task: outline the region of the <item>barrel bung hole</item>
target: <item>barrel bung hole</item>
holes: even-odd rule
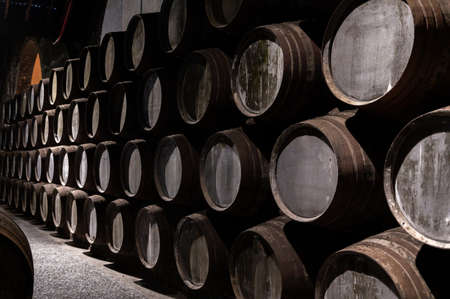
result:
[[[160,234],[158,222],[150,215],[146,215],[139,219],[138,234],[138,244],[141,257],[145,263],[146,267],[151,268],[155,267],[158,262],[159,257],[160,253]]]
[[[399,163],[399,168],[395,178],[395,199],[403,215],[409,224],[416,230],[425,236],[438,241],[446,242],[450,242],[450,204],[449,200],[450,188],[450,132],[437,132],[422,139],[412,147],[403,159]]]
[[[160,184],[164,196],[170,199],[174,199],[178,193],[181,185],[182,171],[183,171],[182,166],[181,154],[179,149],[175,142],[171,139],[167,139],[167,141],[162,144],[157,156],[156,165],[158,180]]]
[[[207,62],[205,58],[198,55],[195,55],[186,67],[183,75],[182,90],[181,108],[183,116],[183,118],[190,122],[195,123],[202,119],[208,107],[212,90],[212,74],[210,65]]]
[[[141,62],[142,58],[144,54],[145,44],[145,34],[146,36],[144,23],[142,19],[138,19],[138,21],[137,21],[134,29],[132,42],[131,49],[131,53],[132,61],[134,68],[138,67]]]
[[[112,223],[112,228],[111,245],[113,249],[117,252],[121,250],[123,244],[124,238],[124,225],[123,220],[122,213],[118,212],[114,217]]]
[[[157,123],[160,115],[162,102],[162,91],[161,82],[159,77],[156,73],[152,73],[148,78],[146,82],[144,93],[143,104],[143,114],[146,128],[152,129]]]
[[[168,21],[168,33],[167,31],[168,36],[169,44],[172,50],[176,49],[183,39],[183,36],[186,28],[187,20],[187,0],[173,0],[170,9]]]
[[[225,143],[219,142],[211,147],[206,157],[203,167],[203,175],[208,194],[213,202],[217,207],[226,209],[232,205],[237,195],[240,188],[241,176],[241,164],[239,154],[235,148]]]
[[[280,200],[287,210],[292,213],[297,217],[308,218],[312,218],[320,216],[327,210],[333,199],[337,188],[338,180],[338,166],[336,156],[329,144],[323,139],[313,135],[301,135],[289,141],[282,149],[278,155],[275,168],[276,187],[279,191]]]
[[[108,37],[105,54],[104,69],[104,74],[107,81],[111,78],[114,68],[115,56],[115,47],[114,40],[112,36],[108,36]]]
[[[235,84],[241,104],[247,113],[258,115],[262,114],[271,107],[277,97],[283,80],[284,66],[284,58],[283,51],[279,45],[272,41],[268,40],[258,40],[249,46],[238,60],[237,69],[237,76]]]
[[[374,101],[388,93],[398,82],[402,76],[407,66],[412,52],[414,39],[414,21],[412,12],[406,1],[398,0],[372,0],[364,2],[348,14],[337,29],[333,38],[325,42],[324,57],[328,62],[334,83],[341,92],[354,101],[365,103]]]
[[[205,283],[208,276],[209,268],[209,257],[208,246],[206,238],[202,231],[194,221],[186,219],[179,230],[177,237],[178,238],[176,248],[177,263],[180,275],[187,286],[192,289],[200,289]]]

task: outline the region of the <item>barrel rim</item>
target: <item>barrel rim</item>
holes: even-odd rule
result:
[[[237,11],[230,22],[226,23],[227,22],[222,22],[218,20],[217,15],[219,13],[221,17],[225,17],[223,15],[223,11],[220,11],[216,9],[214,9],[215,4],[219,2],[215,0],[206,0],[205,3],[205,12],[210,24],[215,28],[220,29],[228,29],[235,26],[235,24],[242,13],[242,10],[245,9],[246,3],[246,1],[241,1],[241,2]]]

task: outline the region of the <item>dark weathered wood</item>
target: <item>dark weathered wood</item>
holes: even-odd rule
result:
[[[109,114],[109,101],[108,92],[104,90],[101,91],[93,92],[89,95],[88,102],[86,109],[86,115],[85,120],[86,122],[85,127],[89,138],[96,141],[103,141],[108,140],[111,134],[109,129],[110,125]]]
[[[25,122],[23,121],[18,121],[14,127],[14,133],[13,148],[14,150],[18,150],[21,149],[22,145],[22,137],[23,127],[25,124]]]
[[[28,182],[35,180],[34,167],[35,167],[34,162],[36,154],[36,151],[34,150],[30,150],[26,152],[25,159],[25,177]]]
[[[79,74],[80,70],[80,58],[70,59],[66,61],[64,68],[63,89],[63,94],[64,98],[68,103],[72,99],[77,98],[81,96],[82,92],[78,83]]]
[[[88,99],[86,98],[82,98],[71,101],[70,108],[68,114],[68,118],[67,120],[69,124],[68,129],[68,137],[70,142],[78,144],[86,142],[88,139],[86,128],[86,116],[87,112],[86,110]]]
[[[164,60],[159,46],[158,31],[158,23],[160,15],[159,13],[149,13],[147,14],[138,14],[133,17],[128,24],[125,41],[125,62],[128,70],[141,73],[151,68],[163,66]]]
[[[338,99],[351,105],[358,106],[371,113],[394,120],[408,119],[417,114],[425,107],[429,108],[446,102],[442,98],[449,95],[448,90],[441,87],[448,85],[450,69],[448,54],[450,47],[448,36],[450,8],[446,0],[428,1],[373,0],[363,4],[358,1],[346,0],[336,9],[329,23],[323,39],[323,69],[326,80],[331,90]],[[422,76],[415,76],[419,71]]]
[[[133,81],[123,81],[125,82],[120,82],[115,85],[110,92],[109,105],[110,132],[115,136],[128,139],[139,135],[139,124],[136,116],[139,109],[135,100],[137,96],[137,87]]]
[[[89,246],[84,237],[87,228],[85,226],[82,220],[82,216],[84,213],[83,207],[85,202],[89,196],[86,192],[79,190],[70,191],[66,199],[66,207],[65,205],[66,213],[66,222],[70,233],[74,242],[78,244],[78,246],[87,247]]]
[[[58,233],[62,237],[67,238],[71,237],[67,223],[66,204],[67,198],[71,192],[75,189],[68,187],[61,186],[54,189],[52,193],[52,199],[53,203],[51,213],[52,222]]]
[[[287,122],[307,116],[311,116],[310,110],[326,112],[330,106],[328,99],[325,95],[325,84],[320,67],[320,49],[302,29],[302,23],[283,23],[282,24],[270,25],[259,27],[247,33],[238,46],[237,53],[233,61],[231,87],[235,104],[243,115],[269,121]],[[320,96],[321,101],[317,101]]]
[[[230,213],[234,215],[247,216],[254,215],[264,204],[269,198],[268,163],[262,155],[260,151],[241,129],[233,129],[216,133],[209,138],[203,148],[200,158],[200,181],[203,194],[210,207],[217,211]]]
[[[75,155],[75,173],[76,185],[78,188],[94,192],[96,191],[94,173],[93,166],[94,168],[94,156],[96,148],[95,144],[88,143],[88,144],[79,145]]]
[[[416,266],[415,262],[421,248],[422,244],[415,240],[402,230],[397,228],[369,238],[344,249],[330,256],[323,265],[318,276],[315,291],[315,298],[423,298],[435,298],[430,290]]]
[[[0,242],[0,253],[1,251],[3,261],[0,270],[0,288],[2,291],[2,298],[24,298],[31,299],[33,296],[34,272],[32,253],[27,239],[22,231],[12,219],[3,212],[0,212],[0,234],[2,242]]]
[[[53,200],[54,200],[53,195],[54,190],[58,187],[58,185],[52,184],[46,184],[42,186],[41,187],[39,191],[39,207],[40,207],[39,211],[39,215],[41,219],[42,222],[50,229],[54,229],[53,218],[52,220]]]
[[[201,205],[201,193],[199,177],[199,156],[197,151],[190,143],[188,139],[183,135],[179,134],[165,137],[159,142],[155,152],[153,175],[159,196],[164,200],[171,203],[189,206],[196,206]]]
[[[127,196],[145,200],[147,199],[156,197],[156,190],[153,178],[153,160],[155,144],[153,142],[140,139],[137,139],[128,141],[124,146],[121,154],[120,169],[120,177],[123,190]]]
[[[18,152],[17,153],[17,163],[16,161],[17,167],[17,175],[19,179],[25,179],[26,175],[26,168],[25,170],[26,164],[25,162],[27,151],[20,151]]]
[[[405,126],[395,139],[386,158],[384,174],[384,182],[385,192],[390,208],[400,225],[415,238],[432,246],[446,249],[450,248],[448,207],[449,208],[448,200],[450,192],[450,184],[448,179],[450,175],[450,106],[444,108],[425,114],[415,119]]]
[[[56,106],[60,105],[64,103],[63,88],[64,90],[64,67],[60,67],[58,68],[54,68],[51,73],[50,78],[48,89],[48,90],[49,96],[48,94],[49,104],[52,106]]]
[[[23,119],[27,116],[28,100],[28,95],[29,97],[27,90],[26,90],[20,95],[19,102],[19,106],[18,110],[19,112],[19,116],[18,114],[19,119]]]
[[[116,142],[112,141],[106,141],[98,144],[94,154],[94,163],[93,161],[95,184],[98,192],[113,195],[119,195],[123,193],[121,186],[119,169],[120,169],[120,157],[122,149],[122,146]]]
[[[25,182],[25,180],[20,179],[15,183],[14,188],[14,189],[10,191],[13,193],[13,205],[12,207],[18,212],[20,212],[22,208],[21,206],[22,202],[22,198],[21,198],[23,193],[22,192],[23,185]]]
[[[184,63],[178,76],[177,87],[177,100],[179,112],[184,122],[205,128],[219,128],[235,124],[239,121],[239,113],[232,101],[232,96],[229,82],[231,79],[231,63],[226,54],[219,49],[213,48],[193,52],[184,59]]]
[[[24,124],[22,128],[22,147],[23,149],[27,149],[30,148],[31,140],[30,142],[31,137],[32,121],[32,119],[26,119],[25,121],[24,119]]]
[[[99,46],[95,45],[87,46],[82,49],[80,56],[80,67],[78,81],[81,91],[88,93],[98,90],[102,90],[102,82],[100,78],[100,70],[98,61],[99,57]]]
[[[36,148],[42,145],[42,136],[41,138],[42,130],[43,114],[39,114],[34,116],[31,120],[30,133],[30,144],[32,148]]]
[[[56,144],[53,132],[54,132],[54,126],[55,120],[54,122],[55,117],[56,109],[52,109],[54,110],[48,110],[44,111],[43,116],[43,118],[41,126],[41,142],[43,146],[52,146]]]
[[[32,217],[37,219],[37,220],[41,221],[39,213],[40,213],[40,203],[39,196],[40,188],[47,183],[34,183],[33,186],[31,193],[30,202],[30,213]]]
[[[124,56],[125,32],[111,32],[106,34],[103,38],[100,48],[99,62],[100,64],[100,77],[103,83],[106,84],[111,85],[122,80],[126,79],[129,75],[128,71],[125,66],[124,60]]]
[[[55,115],[53,121],[53,133],[54,139],[56,144],[65,144],[69,143],[69,130],[68,125],[69,127],[68,118],[69,114],[70,104],[66,104],[64,105],[60,105],[56,107]]]
[[[30,205],[33,187],[33,183],[29,182],[25,182],[23,185],[21,198],[22,200],[21,206],[22,212],[23,214],[27,216],[31,216]]]

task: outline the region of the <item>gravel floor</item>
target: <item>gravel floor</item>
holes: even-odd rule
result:
[[[121,273],[112,269],[113,265],[109,262],[87,256],[88,250],[75,247],[68,244],[69,240],[56,237],[54,232],[48,231],[41,225],[33,225],[32,220],[13,214],[2,206],[0,208],[10,214],[24,232],[28,239],[31,247],[34,263],[35,274],[34,283],[34,299],[50,298],[54,299],[65,298],[149,298],[184,298],[180,294],[167,296],[153,291],[143,286],[143,282],[141,278]]]

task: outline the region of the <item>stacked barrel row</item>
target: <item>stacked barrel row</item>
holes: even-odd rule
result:
[[[291,1],[283,7],[263,1],[194,1],[164,0],[160,13],[136,15],[129,23],[127,31],[107,33],[99,46],[86,46],[79,57],[52,71],[51,76],[3,106],[3,115],[0,193],[9,206],[35,218],[81,246],[89,246],[94,255],[113,257],[117,263],[132,265],[136,259],[147,271],[148,281],[182,289],[198,297],[281,298],[347,298],[376,295],[380,298],[419,298],[446,297],[446,286],[430,267],[443,267],[449,260],[443,251],[433,251],[423,243],[444,249],[450,248],[449,219],[450,167],[450,102],[447,29],[450,7],[440,0],[439,12],[427,1],[419,11],[416,1],[372,0],[364,4],[346,0],[336,9],[323,36],[315,21],[292,21],[290,10],[303,1]],[[253,27],[267,22],[269,10],[274,20],[291,22]],[[312,16],[324,16],[317,7],[310,6]],[[323,38],[322,52],[316,42]],[[346,103],[360,108],[352,111]],[[403,228],[393,228],[396,220]]]

